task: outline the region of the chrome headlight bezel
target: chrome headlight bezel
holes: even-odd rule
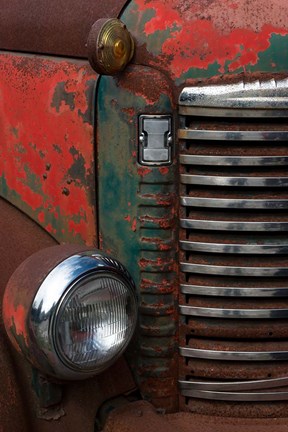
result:
[[[30,306],[23,308],[26,312],[25,325],[25,347],[20,346],[22,352],[32,364],[46,374],[64,380],[84,379],[100,373],[107,368],[123,353],[132,337],[136,326],[137,318],[137,297],[134,283],[129,273],[119,261],[106,255],[99,251],[91,250],[86,250],[79,252],[71,253],[46,272],[45,276],[40,282],[31,297]],[[98,280],[102,278],[110,278],[117,281],[124,286],[131,302],[131,318],[129,314],[129,330],[117,348],[115,353],[111,351],[107,356],[107,360],[100,365],[86,368],[70,361],[63,354],[57,340],[57,319],[68,297],[89,280]],[[8,334],[14,344],[19,341],[6,326]],[[13,332],[18,333],[17,322]],[[31,295],[31,290],[27,289],[27,296]],[[30,271],[31,261],[26,271]],[[14,294],[10,292],[10,302]],[[23,321],[18,327],[23,329]],[[15,280],[12,284],[12,291],[15,286]],[[13,325],[16,324],[13,316]],[[30,301],[26,299],[27,306]],[[9,292],[9,282],[7,288]]]

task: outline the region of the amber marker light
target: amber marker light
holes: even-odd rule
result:
[[[87,42],[88,56],[91,66],[97,73],[107,75],[113,75],[123,70],[133,57],[134,51],[134,42],[130,33],[122,22],[118,19],[101,19],[95,22],[91,29]]]

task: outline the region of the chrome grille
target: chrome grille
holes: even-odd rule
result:
[[[278,401],[288,399],[288,191],[288,121],[288,79],[184,88],[179,99],[180,127],[178,133],[180,148],[180,259],[181,280],[180,311],[181,316],[180,335],[180,353],[183,359],[180,369],[180,390],[189,405],[189,398],[237,401]]]

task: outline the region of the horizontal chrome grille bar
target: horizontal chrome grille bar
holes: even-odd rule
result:
[[[180,354],[187,357],[196,358],[231,361],[283,361],[288,360],[288,351],[251,351],[221,351],[200,349],[192,348],[180,347]]]
[[[179,112],[181,115],[194,116],[212,117],[249,118],[263,118],[261,119],[286,118],[288,115],[288,111],[284,109],[273,109],[269,110],[265,109],[239,109],[235,110],[234,108],[209,108],[185,106],[179,106]]]
[[[263,222],[259,221],[255,222],[233,221],[205,220],[185,219],[180,219],[180,226],[187,229],[206,230],[211,230],[215,231],[216,228],[218,230],[237,231],[288,231],[288,222]]]
[[[246,176],[237,177],[233,177],[206,175],[197,175],[181,174],[180,179],[181,183],[185,184],[196,185],[218,186],[237,187],[288,187],[288,177],[250,177]]]
[[[216,108],[225,109],[229,108],[234,110],[236,118],[238,116],[238,112],[242,110],[253,110],[256,112],[263,109],[269,112],[275,110],[283,110],[287,112],[288,105],[287,96],[288,78],[275,79],[273,78],[268,80],[258,80],[251,82],[247,82],[241,81],[237,83],[213,84],[215,85],[201,86],[185,87],[182,91],[179,98],[179,103],[180,107],[202,108],[203,109]]]
[[[180,305],[179,308],[181,315],[204,317],[213,318],[236,319],[284,319],[288,318],[288,309],[238,309],[210,308],[190,306],[184,306]]]
[[[233,287],[222,287],[194,285],[182,284],[180,288],[182,294],[194,295],[207,296],[212,296],[235,297],[288,297],[288,287],[278,288],[255,288]]]
[[[248,393],[236,392],[221,392],[198,390],[182,390],[181,392],[183,396],[196,398],[213,400],[232,401],[247,401],[245,402],[273,401],[288,400],[288,392],[253,392]]]
[[[193,379],[188,381],[179,380],[178,382],[181,390],[203,390],[222,391],[239,390],[239,391],[248,390],[267,389],[283,387],[288,385],[288,377],[280,377],[280,378],[256,380],[242,381],[237,381],[233,382],[229,381],[210,381],[197,380]]]
[[[284,244],[284,245],[279,242],[279,245],[267,244],[247,244],[217,243],[213,243],[186,241],[182,240],[184,241],[180,241],[180,246],[182,250],[188,251],[207,252],[211,253],[242,254],[288,254],[288,244]]]
[[[223,131],[217,130],[179,129],[178,134],[178,139],[197,140],[206,140],[213,141],[217,140],[232,141],[286,141],[288,140],[288,131],[278,130],[279,131],[251,130],[236,131],[230,130],[228,131],[222,130]]]
[[[250,209],[288,209],[288,199],[236,199],[212,198],[192,197],[184,196],[180,198],[180,202],[182,206],[201,207],[227,208]]]
[[[216,275],[233,276],[248,276],[255,277],[259,276],[264,277],[284,277],[288,276],[288,267],[250,267],[228,266],[222,266],[199,264],[189,263],[185,263],[181,262],[180,265],[181,271],[185,272]]]
[[[198,165],[221,166],[257,166],[261,167],[266,166],[288,166],[288,157],[284,156],[221,156],[215,155],[211,156],[207,155],[195,155],[191,154],[187,155],[182,154],[180,157],[180,163],[184,165]]]

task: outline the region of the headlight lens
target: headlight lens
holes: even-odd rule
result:
[[[96,277],[89,277],[81,281],[71,288],[61,303],[56,315],[54,325],[56,350],[64,364],[73,369],[78,370],[99,372],[107,367],[125,348],[130,339],[134,329],[136,306],[135,296],[119,277],[100,275]]]

